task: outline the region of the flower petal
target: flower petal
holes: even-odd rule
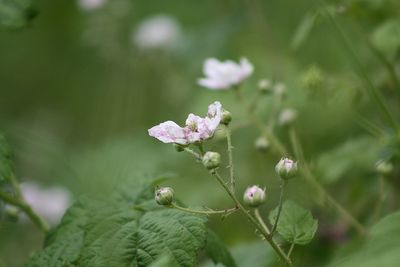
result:
[[[175,143],[184,145],[189,143],[188,142],[186,138],[185,130],[174,122],[172,121],[167,121],[155,126],[148,130],[149,135],[165,143]]]

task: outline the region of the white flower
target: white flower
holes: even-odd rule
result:
[[[106,2],[106,0],[78,0],[78,4],[81,9],[89,11],[97,9],[103,6]]]
[[[185,145],[205,140],[211,138],[214,134],[217,128],[220,123],[222,114],[222,106],[220,102],[217,101],[209,105],[207,114],[205,118],[200,117],[194,114],[189,114],[187,118],[185,127],[181,127],[173,121],[164,122],[158,125],[153,127],[148,130],[149,135],[165,143],[174,143],[182,145]]]
[[[181,30],[179,23],[172,17],[167,15],[156,15],[144,20],[139,24],[135,33],[133,36],[133,42],[140,48],[145,49],[168,48],[174,47],[178,44],[180,39],[182,35]]]
[[[233,86],[240,84],[244,80],[251,75],[253,71],[253,67],[251,63],[245,58],[241,58],[240,65],[230,60],[222,62],[214,58],[209,58],[204,62],[203,71],[206,77],[198,80],[199,85],[215,90],[224,90],[229,89]]]
[[[44,188],[37,184],[32,182],[21,183],[21,189],[23,196],[25,200],[32,208],[35,211],[41,216],[43,217],[52,224],[57,224],[71,203],[71,196],[69,192],[65,188],[61,187],[54,187]]]

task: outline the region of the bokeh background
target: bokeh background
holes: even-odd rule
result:
[[[189,112],[205,115],[208,104],[218,99],[233,114],[233,123],[246,123],[245,108],[236,102],[230,91],[211,91],[197,86],[197,79],[201,77],[203,61],[209,57],[238,60],[244,55],[254,64],[255,72],[243,85],[244,94],[250,99],[257,90],[258,80],[266,78],[286,84],[286,97],[282,107],[297,109],[295,125],[304,146],[305,154],[318,178],[339,201],[366,224],[370,223],[367,210],[379,197],[377,173],[373,170],[375,162],[394,150],[390,130],[385,139],[377,139],[366,128],[362,118],[367,118],[386,132],[386,126],[379,116],[379,110],[366,92],[364,83],[357,74],[357,66],[342,39],[330,21],[322,16],[310,18],[321,2],[280,0],[260,1],[209,0],[199,1],[149,1],[111,0],[82,2],[69,0],[50,1],[35,0],[32,7],[36,15],[26,26],[2,28],[0,32],[0,124],[13,148],[18,179],[22,182],[35,182],[45,187],[60,186],[69,190],[73,199],[82,196],[101,197],[110,193],[125,180],[167,173],[173,176],[166,184],[173,187],[181,201],[190,206],[207,206],[222,208],[230,205],[230,201],[204,169],[189,156],[148,136],[147,129],[165,120],[173,120],[182,124]],[[330,1],[327,6],[334,9],[349,41],[357,53],[365,72],[384,94],[394,114],[398,119],[399,109],[395,86],[379,60],[366,45],[364,37],[379,41],[377,45],[389,60],[398,63],[398,39],[382,34],[392,43],[379,46],[380,36],[376,37],[383,24],[398,18],[397,1]],[[288,188],[290,198],[310,209],[320,222],[317,238],[305,248],[299,247],[295,253],[303,266],[321,266],[334,257],[339,247],[355,234],[320,197],[301,179],[295,179]],[[243,192],[247,185],[255,183],[267,187],[268,203],[262,209],[265,213],[276,206],[279,192],[279,180],[274,173],[274,166],[280,157],[272,153],[258,151],[253,144],[260,134],[254,126],[234,130],[233,140],[239,192]],[[0,266],[19,266],[27,260],[32,251],[40,249],[44,237],[35,226],[21,220],[17,222],[0,221]],[[211,218],[210,225],[231,248],[258,238],[242,216],[234,215],[225,219]],[[152,21],[158,21],[156,34],[166,34],[170,39],[164,44],[151,43],[138,33]],[[274,105],[274,97],[266,96],[261,99],[257,113],[267,120]],[[205,148],[224,153],[225,141],[217,136]],[[277,127],[276,132],[286,146],[290,144],[286,127]],[[398,208],[397,202],[389,197],[384,213]]]

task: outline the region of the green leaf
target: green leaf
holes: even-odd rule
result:
[[[333,263],[328,266],[333,267],[377,267],[375,266],[394,267],[399,266],[400,258],[399,250],[400,246],[400,211],[387,216],[378,222],[371,230],[367,238],[363,243],[360,249],[353,253],[342,258],[336,259]]]
[[[360,175],[361,172],[369,173],[371,170],[371,166],[374,166],[381,148],[380,144],[369,137],[360,136],[359,138],[349,140],[342,145],[324,153],[318,158],[315,169],[317,178],[319,176],[320,181],[326,184],[331,184],[346,176],[350,176],[355,173],[355,176]],[[368,150],[364,149],[368,146]]]
[[[307,13],[303,18],[296,30],[296,31],[291,42],[291,47],[293,50],[297,50],[307,39],[310,34],[311,31],[315,25],[316,18],[316,14],[312,13]]]
[[[276,254],[271,247],[264,241],[251,242],[253,243],[242,244],[231,249],[232,254],[238,266],[264,267],[271,266],[276,266],[276,261],[277,259]]]
[[[393,57],[399,51],[400,47],[400,19],[391,19],[387,20],[376,28],[372,34],[372,43],[380,50],[386,54],[390,57]]]
[[[300,245],[304,245],[310,242],[313,238],[318,227],[318,221],[313,218],[311,212],[303,208],[295,203],[291,201],[286,201],[283,205],[279,221],[277,227],[277,231],[286,241]],[[278,211],[278,207],[272,211],[269,216],[269,219],[272,225],[274,224],[277,216]]]
[[[12,155],[11,150],[6,139],[3,134],[0,134],[0,182],[3,181],[8,180],[12,174],[13,170],[12,159]]]
[[[94,266],[98,267],[129,266],[148,266],[166,254],[173,266],[195,266],[197,262],[197,252],[205,246],[207,232],[205,223],[208,219],[204,216],[198,216],[158,206],[154,202],[154,183],[145,182],[144,184],[137,183],[130,189],[130,196],[126,185],[122,193],[114,194],[106,201],[91,201],[87,199],[82,200],[72,206],[65,215],[57,229],[47,237],[44,250],[35,254],[27,266],[37,266],[60,267],[74,265],[87,267]],[[61,252],[66,249],[66,253]]]
[[[208,230],[206,243],[205,250],[206,254],[211,258],[214,263],[215,264],[220,263],[224,265],[226,267],[233,267],[237,266],[230,252],[229,251],[220,239],[213,231],[209,230]]]
[[[0,27],[12,29],[16,29],[21,28],[25,26],[36,16],[36,12],[32,8],[32,4],[31,0],[0,0]]]

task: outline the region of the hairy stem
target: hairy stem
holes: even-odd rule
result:
[[[274,223],[273,227],[271,231],[271,235],[273,235],[275,233],[280,217],[280,216],[282,209],[284,196],[284,192],[286,184],[285,180],[281,179],[280,192],[280,196],[279,200],[277,216]]]
[[[24,200],[18,197],[16,198],[8,194],[1,191],[0,192],[0,199],[1,199],[7,203],[19,208],[21,210],[46,234],[49,230],[49,227],[47,223],[36,213],[33,210]]]
[[[217,180],[222,186],[236,205],[239,209],[241,211],[263,236],[275,251],[281,259],[285,262],[287,266],[293,266],[291,261],[286,255],[280,247],[273,239],[271,235],[266,231],[265,230],[262,225],[258,222],[256,218],[249,213],[242,205],[238,200],[235,195],[231,190],[226,184],[216,170],[212,170],[211,173]]]
[[[185,151],[192,155],[196,158],[196,160],[200,161],[202,160],[202,156],[198,153],[191,149],[187,147],[185,147],[184,150]]]
[[[176,209],[190,213],[197,214],[208,215],[206,216],[213,215],[227,215],[234,212],[238,210],[238,207],[231,208],[222,210],[211,210],[213,209],[207,210],[195,210],[179,206],[175,203],[171,203],[171,208],[176,208]]]
[[[231,131],[227,125],[226,128],[226,133],[227,145],[227,149],[229,161],[229,166],[230,179],[231,189],[234,193],[235,189],[235,181],[234,170],[233,153],[233,149],[231,137]]]

